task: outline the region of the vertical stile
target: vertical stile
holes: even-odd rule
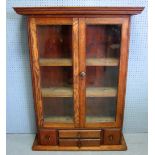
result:
[[[80,122],[79,118],[80,120],[79,115],[79,105],[80,107],[79,102],[79,71],[78,56],[78,52],[79,48],[78,43],[78,18],[73,18],[73,28],[72,35],[73,51],[72,50],[73,58],[73,88],[74,86],[73,90],[74,106],[74,125],[75,127],[79,127],[79,120]]]
[[[79,18],[79,73],[84,72],[86,72],[86,34],[85,30],[86,32],[85,18]],[[80,127],[84,127],[85,125],[85,113],[86,107],[85,109],[86,103],[85,104],[86,100],[86,78],[84,77],[85,78],[80,78],[79,87],[80,85],[79,92],[80,108]]]
[[[38,58],[39,60],[39,55],[37,45],[36,27],[36,25],[35,18],[29,18],[28,22],[29,34],[29,38],[30,54],[31,71],[32,77],[33,91],[35,111],[36,114],[37,126],[40,127],[43,125],[43,112],[42,99],[41,95],[40,78],[40,70],[39,63]]]
[[[128,60],[128,55],[129,39],[129,17],[123,19],[122,27],[121,40],[121,45],[120,56],[119,73],[118,90],[117,106],[116,121],[116,127],[122,127],[123,121],[124,110],[125,102],[126,85],[127,72]]]

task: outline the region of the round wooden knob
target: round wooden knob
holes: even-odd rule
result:
[[[86,73],[85,72],[81,72],[80,75],[83,79],[86,75]]]

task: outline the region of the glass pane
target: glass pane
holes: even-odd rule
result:
[[[72,56],[72,26],[70,25],[52,25],[48,26],[37,26],[38,43],[38,47],[41,59],[42,58],[71,58]]]
[[[115,121],[116,105],[116,100],[115,96],[114,98],[107,98],[97,97],[99,98],[93,97],[94,98],[88,97],[87,99],[87,103],[86,107],[87,111],[86,121],[89,122],[113,122]]]
[[[117,87],[118,81],[118,67],[101,66],[87,66],[86,69],[87,77],[86,82],[86,86],[89,87]]]
[[[116,116],[117,94],[118,81],[119,65],[120,50],[121,32],[121,26],[119,25],[87,25],[86,30],[86,75],[87,73],[86,80],[86,97],[87,95],[86,102],[86,122],[94,123],[97,122],[114,122]]]
[[[37,28],[38,43],[39,57],[40,68],[41,84],[42,97],[43,103],[43,107],[44,121],[47,122],[64,123],[68,123],[72,122],[73,123],[74,114],[73,113],[73,80],[72,57],[72,26],[70,25],[38,25]]]
[[[44,108],[44,118],[46,122],[73,122],[73,99],[71,98],[61,98],[55,97],[53,98],[43,98]]]
[[[86,29],[86,54],[87,58],[119,58],[120,54],[120,49],[121,31],[121,26],[119,25],[88,25]]]
[[[73,74],[72,67],[57,66],[51,67],[40,67],[41,79],[41,86],[42,88],[55,87],[72,87],[73,83],[73,76],[72,76]]]

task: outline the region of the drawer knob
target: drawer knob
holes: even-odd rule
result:
[[[78,141],[78,147],[81,147],[82,144],[81,143],[80,138]]]
[[[77,138],[81,138],[80,132],[77,133]]]
[[[50,141],[51,139],[51,137],[47,135],[45,138],[46,138],[46,140]]]
[[[109,138],[110,141],[113,141],[113,135],[110,135]]]
[[[86,74],[85,72],[81,72],[80,75],[81,78],[83,78],[87,75]]]

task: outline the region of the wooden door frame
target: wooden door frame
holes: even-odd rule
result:
[[[43,18],[39,17],[31,17],[31,15],[28,19],[29,42],[30,52],[31,75],[32,77],[33,93],[34,103],[36,119],[37,128],[45,127],[46,128],[70,128],[79,127],[79,94],[78,96],[79,90],[79,79],[78,74],[79,76],[78,67],[78,39],[78,19],[76,18],[53,18],[47,17]],[[72,25],[72,50],[73,70],[73,90],[74,118],[74,122],[72,123],[66,123],[48,122],[44,122],[43,113],[43,104],[41,92],[41,88],[40,81],[41,83],[39,60],[39,53],[37,43],[37,34],[36,29],[37,25]]]
[[[96,128],[105,127],[122,127],[124,114],[125,97],[126,89],[126,81],[127,71],[128,57],[129,37],[129,32],[130,16],[125,16],[127,17],[116,17],[96,18],[79,18],[79,71],[82,72],[82,71],[86,72],[86,24],[91,25],[95,24],[98,25],[107,24],[105,25],[117,24],[122,25],[121,34],[121,39],[120,58],[119,66],[118,87],[117,99],[116,116],[116,120],[115,122],[93,123],[86,123],[86,118],[85,120],[86,114],[86,79],[80,79],[79,97],[80,103],[80,127],[91,128],[98,127]]]
[[[33,95],[35,111],[37,129],[41,127],[42,127],[43,123],[43,110],[42,101],[40,85],[40,69],[38,60],[39,58],[37,45],[36,28],[36,23],[35,18],[30,18],[29,16],[28,21],[28,31],[29,45],[30,57],[31,73],[32,79]]]
[[[85,63],[86,59],[86,38],[85,31],[86,27],[85,22],[85,18],[79,18],[79,75],[81,71],[82,72],[86,72],[86,61]],[[85,119],[86,103],[86,86],[85,82],[86,80],[84,76],[84,78],[80,78],[79,76],[79,94],[80,110],[80,127],[85,127]]]

